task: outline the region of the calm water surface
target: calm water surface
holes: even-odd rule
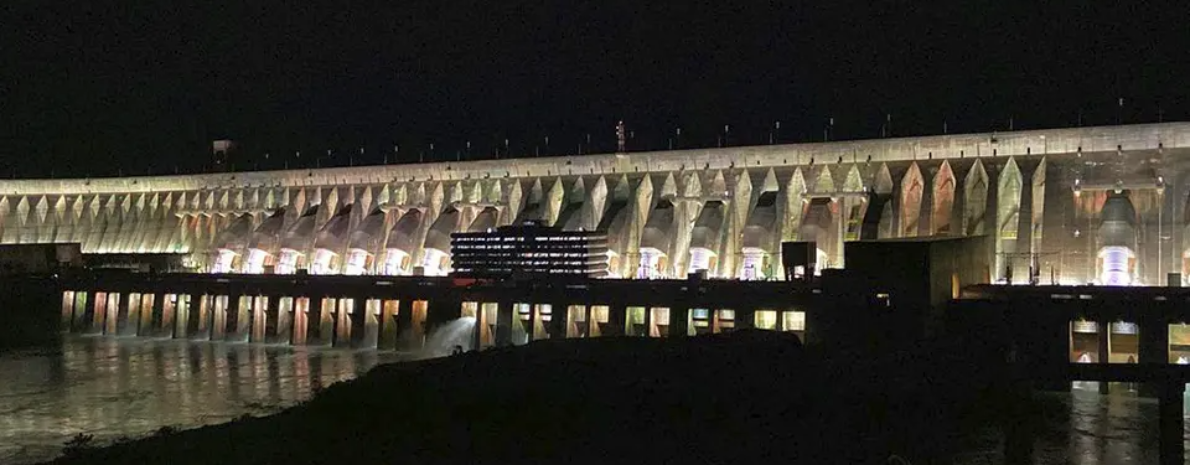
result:
[[[244,414],[265,415],[310,398],[314,390],[361,375],[379,363],[397,361],[401,355],[382,352],[133,338],[71,337],[58,349],[40,349],[0,353],[0,464],[25,464],[51,459],[60,453],[63,443],[79,432],[93,435],[100,444],[123,436],[134,437],[146,435],[165,425],[182,429],[228,421]]]
[[[309,398],[319,388],[363,374],[377,364],[397,361],[403,356],[393,353],[131,338],[75,337],[66,340],[61,348],[0,353],[0,465],[31,463],[57,457],[66,441],[79,432],[93,435],[100,444],[123,436],[134,437],[150,434],[162,426],[185,428],[224,422],[244,414],[268,414]],[[1036,464],[1157,464],[1157,404],[1118,387],[1111,396],[1100,396],[1091,382],[1068,393],[1039,394],[1046,414],[1036,442]],[[994,428],[968,436],[954,464],[1003,464],[1001,433]]]

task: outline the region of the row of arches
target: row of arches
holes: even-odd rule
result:
[[[567,230],[601,229],[609,233],[609,268],[615,277],[682,277],[690,271],[706,270],[711,276],[760,279],[780,276],[780,242],[810,240],[817,244],[822,267],[842,267],[844,241],[917,236],[997,234],[997,253],[1010,252],[1016,243],[1023,179],[1015,158],[961,162],[847,164],[602,175],[491,179],[361,185],[226,189],[197,192],[0,197],[0,243],[80,242],[85,253],[192,253],[208,269],[216,271],[289,273],[305,268],[313,273],[381,274],[442,273],[449,271],[449,237],[453,232],[478,231],[532,219]],[[1043,159],[1032,179],[1033,207],[1034,240],[1040,240],[1045,167]],[[999,170],[994,184],[988,169]]]

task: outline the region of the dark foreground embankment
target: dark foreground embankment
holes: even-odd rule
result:
[[[321,463],[783,463],[884,463],[891,453],[909,457],[915,464],[942,463],[970,414],[960,405],[974,405],[975,388],[995,372],[951,351],[933,350],[940,356],[928,361],[921,355],[894,355],[882,358],[835,355],[829,360],[803,350],[796,338],[776,333],[748,331],[731,335],[672,340],[612,338],[537,342],[524,346],[413,363],[381,366],[360,379],[332,386],[308,403],[276,415],[148,438],[60,459],[57,463],[282,464]]]
[[[60,312],[55,309],[61,309],[61,294],[53,279],[46,277],[16,276],[0,276],[0,350],[37,346],[51,346],[60,341]]]

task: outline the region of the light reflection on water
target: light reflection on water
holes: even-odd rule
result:
[[[1159,463],[1158,446],[1158,404],[1156,399],[1138,397],[1136,384],[1112,383],[1111,395],[1100,395],[1096,382],[1074,382],[1070,392],[1038,392],[1035,398],[1041,406],[1041,422],[1035,437],[1033,463],[1039,465],[1077,464],[1086,465],[1155,465]],[[954,461],[955,465],[1003,464],[1003,434],[996,428],[989,428],[971,436],[962,448],[963,452]]]
[[[65,441],[78,433],[92,434],[100,444],[122,436],[135,437],[149,434],[165,425],[182,429],[228,421],[244,414],[268,414],[309,398],[316,389],[363,374],[377,364],[399,360],[399,354],[366,351],[134,338],[70,337],[62,345],[61,350],[45,349],[0,353],[0,464],[25,464],[49,459],[59,454]]]
[[[0,465],[25,464],[49,459],[59,454],[65,441],[80,432],[94,435],[96,441],[103,444],[121,436],[135,437],[149,434],[163,426],[185,428],[224,422],[244,414],[267,414],[309,398],[317,388],[361,375],[379,363],[398,361],[402,355],[384,352],[128,338],[72,337],[63,342],[61,350],[32,350],[0,354]],[[1071,393],[1038,393],[1045,414],[1036,438],[1035,464],[1157,464],[1157,401],[1138,397],[1121,385],[1113,386],[1113,395],[1099,396],[1096,383],[1077,383]],[[1001,433],[994,427],[968,437],[954,463],[964,465],[1003,463]]]

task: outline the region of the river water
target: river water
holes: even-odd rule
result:
[[[92,434],[99,445],[119,438],[144,436],[166,425],[182,429],[228,421],[244,414],[259,415],[269,414],[309,398],[321,387],[361,375],[379,363],[398,361],[402,356],[396,353],[133,338],[69,337],[59,350],[28,350],[0,354],[0,465],[21,465],[57,457],[66,441],[78,433]],[[1157,403],[1140,397],[1118,385],[1111,396],[1099,396],[1094,383],[1085,383],[1066,393],[1039,394],[1045,421],[1036,441],[1035,464],[1157,464]],[[1003,464],[1001,434],[992,428],[968,435],[955,465]]]
[[[47,460],[60,454],[64,442],[79,433],[93,435],[96,443],[108,443],[122,436],[133,437],[148,435],[165,425],[182,429],[225,422],[245,414],[260,415],[271,413],[310,398],[314,392],[335,382],[360,376],[379,363],[397,361],[401,355],[389,352],[364,351],[135,338],[68,337],[59,349],[27,350],[0,354],[0,465],[17,465]]]

